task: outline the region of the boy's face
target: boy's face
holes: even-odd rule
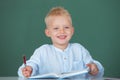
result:
[[[69,18],[66,16],[57,16],[50,18],[47,24],[48,25],[46,30],[45,31],[46,35],[51,38],[54,45],[57,46],[62,45],[66,45],[70,42],[69,41],[71,38],[74,32],[74,30],[71,23]]]

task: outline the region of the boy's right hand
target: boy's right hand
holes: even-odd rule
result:
[[[22,69],[22,74],[26,77],[30,77],[32,72],[32,67],[31,66],[27,66],[23,68]]]

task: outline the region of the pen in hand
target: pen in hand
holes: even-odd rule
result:
[[[25,67],[23,68],[22,69],[22,74],[26,77],[30,77],[32,72],[32,67],[27,65],[26,62],[26,57],[27,56],[23,55],[23,63]]]
[[[26,56],[24,54],[23,58],[23,62],[25,67],[26,67]]]

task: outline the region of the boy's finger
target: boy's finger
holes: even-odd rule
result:
[[[30,72],[28,71],[24,71],[23,74],[25,77],[29,77],[30,76]]]

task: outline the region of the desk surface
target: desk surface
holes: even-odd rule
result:
[[[29,79],[25,78],[13,77],[0,77],[0,80],[71,80],[69,79]],[[101,79],[91,79],[94,80],[120,80],[120,78],[103,78]],[[91,80],[89,79],[74,79],[77,80]],[[72,78],[72,80],[73,80],[73,79]]]

